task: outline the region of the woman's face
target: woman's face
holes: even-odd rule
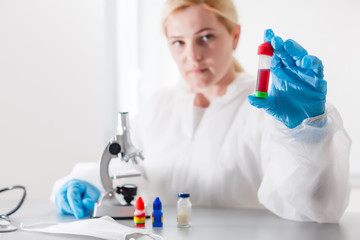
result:
[[[200,5],[196,5],[174,13],[169,16],[166,23],[167,38],[171,53],[182,75],[188,84],[196,91],[200,91],[223,82],[231,82],[235,76],[235,71],[233,64],[232,52],[236,47],[238,41],[239,33],[234,34],[230,34],[227,29],[217,18],[215,14],[207,10]]]

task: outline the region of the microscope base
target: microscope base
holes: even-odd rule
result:
[[[132,219],[134,215],[135,209],[136,208],[132,205],[123,205],[119,203],[115,203],[115,205],[113,202],[107,201],[105,199],[101,202],[95,204],[94,210],[92,216],[94,218],[102,217],[105,216],[109,216],[115,219]],[[150,218],[149,210],[145,208],[146,218]]]

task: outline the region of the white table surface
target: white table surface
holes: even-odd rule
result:
[[[299,239],[304,240],[360,240],[360,213],[353,213],[349,212],[345,213],[339,224],[329,224],[307,223],[298,222],[281,219],[270,212],[265,210],[222,209],[202,208],[195,208],[194,206],[192,216],[192,227],[188,228],[178,228],[176,225],[176,213],[175,208],[164,208],[164,227],[159,229],[151,227],[151,219],[146,219],[146,228],[153,232],[162,236],[166,239],[172,240],[185,239],[221,239],[268,240],[295,240]],[[57,213],[53,204],[49,201],[42,202],[36,201],[25,201],[24,206],[17,212],[11,216],[12,223],[18,227],[20,223],[29,224],[39,222],[67,222],[77,220],[72,216],[64,215]],[[0,233],[0,240],[14,240],[27,239],[31,240],[54,239],[96,239],[98,238],[81,237],[40,233],[26,232],[18,230],[14,232],[4,233]],[[133,226],[133,220],[118,220],[118,222],[128,226]]]

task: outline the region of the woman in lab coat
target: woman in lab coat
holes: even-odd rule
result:
[[[270,30],[265,31],[265,41],[271,42],[274,52],[271,70],[273,81],[268,99],[260,99],[253,96],[255,80],[244,72],[232,55],[237,46],[240,34],[236,11],[231,0],[167,0],[164,8],[163,27],[171,53],[181,73],[183,80],[178,87],[157,93],[143,108],[132,123],[132,135],[135,145],[144,151],[145,160],[141,166],[146,180],[144,189],[150,200],[158,195],[165,204],[175,204],[178,192],[189,191],[194,206],[249,208],[265,208],[284,218],[299,221],[338,222],[347,205],[349,193],[349,154],[351,141],[343,127],[341,117],[334,107],[326,102],[326,83],[323,79],[323,67],[320,59],[307,54],[306,50],[292,40],[284,41]],[[53,198],[59,211],[81,218],[92,209],[101,189],[98,166],[90,164],[77,164],[70,175],[56,182],[53,192]]]

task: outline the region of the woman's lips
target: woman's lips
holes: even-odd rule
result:
[[[199,74],[204,72],[208,69],[206,68],[194,68],[189,71],[190,73]]]

